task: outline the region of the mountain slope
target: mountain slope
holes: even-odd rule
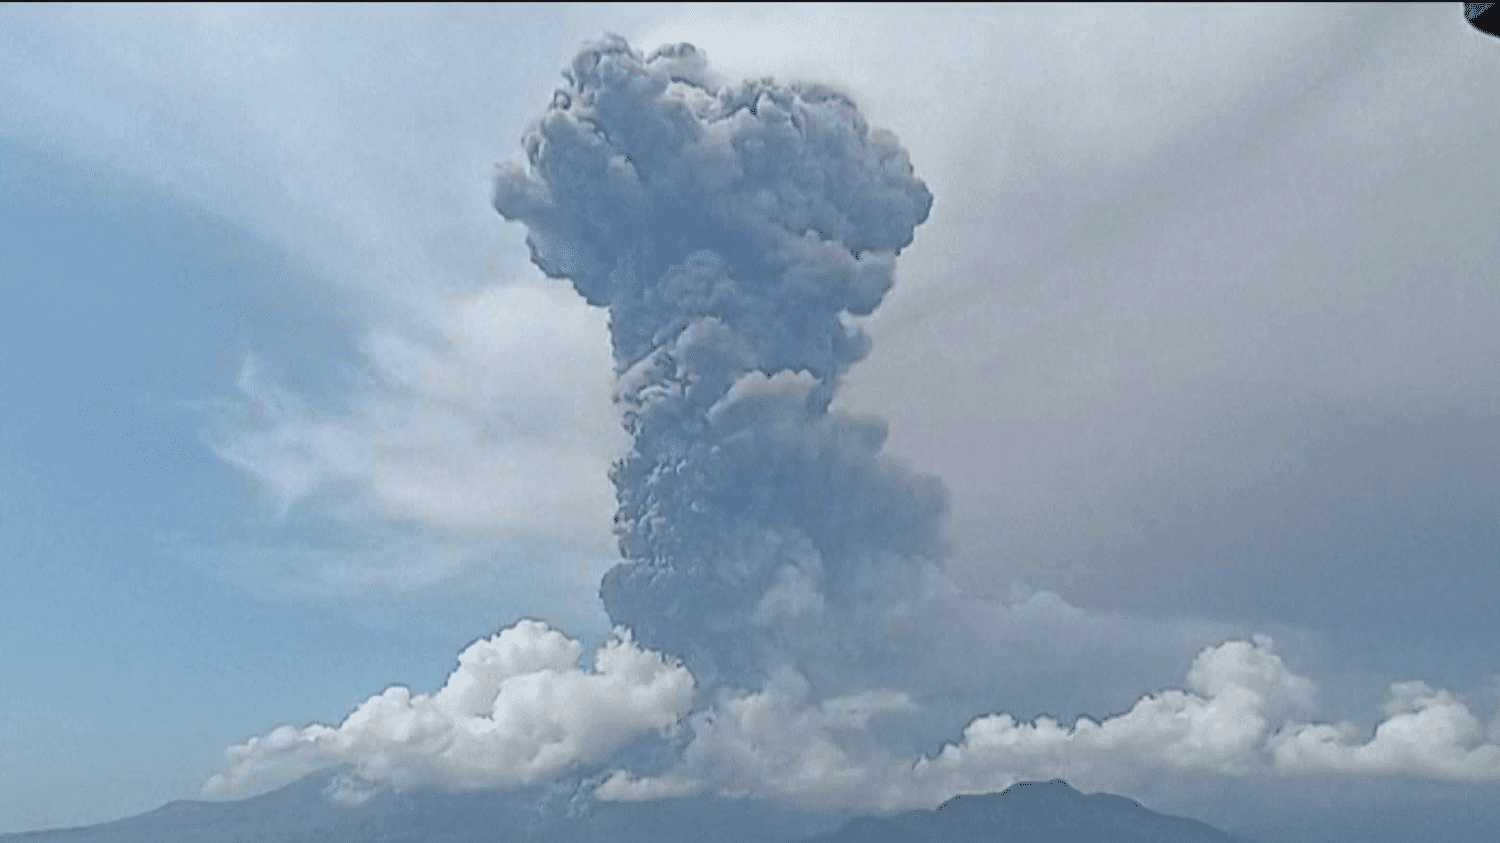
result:
[[[1156,814],[1125,798],[1106,794],[1082,795],[1062,781],[1018,784],[1000,794],[956,797],[933,811],[911,811],[884,817],[861,817],[790,809],[759,800],[703,797],[634,803],[579,801],[555,791],[449,793],[438,791],[378,792],[357,806],[329,798],[344,772],[329,769],[271,793],[238,802],[176,802],[135,817],[84,828],[0,835],[0,843],[797,843],[1004,843],[1012,840],[1030,843],[1230,843],[1231,837],[1198,821]]]
[[[1107,794],[1083,795],[1061,780],[1019,783],[1000,793],[955,797],[932,811],[910,811],[884,818],[864,817],[850,821],[834,833],[811,838],[808,843],[1011,843],[1231,843],[1233,837],[1197,820],[1157,814],[1124,797]]]

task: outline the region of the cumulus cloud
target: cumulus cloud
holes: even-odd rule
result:
[[[914,770],[917,778],[945,781],[943,788],[961,792],[981,792],[998,772],[1019,778],[1031,773],[1079,776],[1100,770],[1117,774],[1131,766],[1200,768],[1239,773],[1253,765],[1268,736],[1285,722],[1286,715],[1308,711],[1311,705],[1312,682],[1288,672],[1269,638],[1262,636],[1252,641],[1231,641],[1202,651],[1187,675],[1187,690],[1167,690],[1141,698],[1128,712],[1100,721],[1082,717],[1067,729],[1048,717],[1020,724],[1006,714],[989,715],[971,722],[960,742],[946,747],[934,758],[922,760]]]
[[[397,685],[363,702],[337,726],[314,724],[300,728],[286,726],[227,750],[224,770],[207,781],[204,792],[218,796],[242,796],[325,767],[349,764],[362,780],[399,786],[430,784],[458,787],[515,787],[548,780],[582,765],[600,762],[634,738],[670,735],[691,706],[695,682],[685,667],[635,644],[624,629],[597,651],[591,671],[579,667],[580,644],[539,621],[524,621],[467,647],[441,689],[431,694],[417,694]],[[345,798],[359,798],[357,786]]]
[[[998,712],[972,720],[958,740],[931,756],[904,758],[871,741],[870,718],[915,710],[905,694],[874,692],[817,702],[808,698],[806,681],[795,674],[778,674],[763,691],[723,698],[713,710],[693,716],[694,736],[677,768],[654,778],[615,772],[594,792],[599,799],[632,800],[705,792],[776,797],[807,803],[881,809],[933,806],[956,794],[994,792],[1021,780],[1061,777],[1092,788],[1125,790],[1163,769],[1201,770],[1225,774],[1331,772],[1407,772],[1447,778],[1500,779],[1500,745],[1479,743],[1482,731],[1472,714],[1449,694],[1419,682],[1394,684],[1390,717],[1378,726],[1373,740],[1360,744],[1354,727],[1301,722],[1312,709],[1313,682],[1288,670],[1266,635],[1205,648],[1192,663],[1183,689],[1169,689],[1141,697],[1127,712],[1100,720],[1082,717],[1068,727],[1047,716],[1024,723]]]
[[[1492,727],[1488,739],[1478,719],[1447,690],[1435,690],[1422,681],[1392,683],[1391,700],[1386,707],[1388,718],[1377,726],[1372,739],[1361,743],[1362,731],[1350,724],[1301,724],[1283,731],[1271,744],[1278,768],[1290,771],[1332,771],[1362,773],[1407,773],[1449,779],[1500,779],[1500,731]]]
[[[598,799],[626,801],[712,793],[783,798],[805,803],[845,805],[889,802],[899,797],[899,784],[889,781],[883,791],[875,792],[871,786],[899,760],[876,742],[868,731],[872,716],[915,712],[917,707],[907,694],[889,691],[867,691],[816,702],[806,678],[786,668],[773,674],[762,691],[722,691],[714,706],[693,716],[691,723],[694,737],[683,751],[681,762],[663,776],[638,778],[620,770],[611,775],[593,792]]]
[[[1268,737],[1290,713],[1307,711],[1311,704],[1312,683],[1287,671],[1269,638],[1230,642],[1203,650],[1191,666],[1185,690],[1168,690],[1142,697],[1128,712],[1100,721],[1080,717],[1070,728],[1047,716],[1020,723],[1011,714],[997,713],[973,719],[958,740],[931,757],[902,757],[871,740],[870,716],[915,711],[908,696],[885,692],[810,703],[805,680],[794,675],[777,677],[763,691],[722,700],[716,710],[694,717],[695,737],[683,753],[683,764],[662,777],[633,779],[621,773],[605,781],[595,795],[610,799],[636,799],[707,790],[884,809],[932,806],[955,794],[996,791],[1018,780],[1063,777],[1124,787],[1151,770],[1169,767],[1239,772],[1253,766]]]
[[[885,810],[936,805],[956,794],[998,791],[1019,780],[1065,778],[1080,786],[1125,792],[1162,770],[1199,770],[1218,774],[1409,773],[1449,779],[1500,780],[1500,744],[1485,741],[1479,721],[1451,693],[1417,682],[1394,683],[1386,718],[1367,742],[1352,724],[1312,723],[1314,684],[1289,670],[1267,635],[1205,647],[1192,662],[1183,686],[1144,695],[1122,714],[1102,718],[1080,717],[1069,726],[1045,715],[1026,722],[1000,711],[975,718],[936,754],[910,754],[881,740],[879,725],[929,713],[907,692],[879,688],[820,698],[807,677],[783,665],[756,691],[721,686],[695,708],[693,676],[685,666],[635,644],[625,629],[597,652],[592,671],[579,667],[580,644],[541,622],[525,621],[468,647],[442,688],[430,695],[394,686],[364,702],[338,726],[284,727],[227,750],[225,769],[204,786],[209,795],[230,796],[256,792],[321,768],[342,764],[352,768],[335,782],[333,797],[357,802],[377,787],[427,785],[467,788],[516,788],[580,772],[602,800],[633,801],[706,794],[771,798],[817,807]],[[644,736],[677,748],[662,769],[642,775],[616,753]]]

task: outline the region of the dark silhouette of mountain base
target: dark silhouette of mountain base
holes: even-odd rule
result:
[[[848,815],[796,810],[752,799],[688,798],[629,803],[569,799],[569,792],[543,788],[509,791],[378,790],[361,804],[347,804],[330,797],[348,771],[336,768],[315,773],[278,790],[244,800],[229,802],[179,801],[131,818],[85,827],[0,835],[0,843],[678,843],[784,843],[836,828]]]
[[[361,804],[343,804],[329,796],[347,770],[322,771],[272,793],[236,802],[175,802],[135,817],[83,828],[0,835],[0,843],[980,843],[1146,843],[1232,843],[1234,838],[1201,822],[1155,813],[1126,798],[1105,794],[1083,795],[1062,781],[1018,784],[999,794],[956,797],[934,810],[873,817],[792,809],[761,800],[706,797],[623,803],[573,799],[557,791],[492,792],[379,791]]]
[[[1231,843],[1235,838],[1200,821],[1156,813],[1125,797],[1100,793],[1084,795],[1061,780],[1019,783],[1000,793],[955,797],[932,811],[910,811],[883,818],[863,817],[850,821],[834,833],[811,838],[807,843],[1010,843],[1219,843]]]

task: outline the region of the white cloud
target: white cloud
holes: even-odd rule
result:
[[[348,413],[323,412],[264,377],[252,358],[238,381],[245,405],[263,424],[224,430],[215,449],[223,458],[260,479],[286,508],[327,486],[342,483],[361,489],[372,509],[388,518],[414,521],[457,532],[495,532],[518,527],[564,529],[598,520],[614,508],[605,471],[625,442],[610,401],[610,364],[602,317],[583,306],[561,285],[522,281],[457,299],[414,330],[373,329],[362,340],[365,382]]]
[[[434,694],[414,694],[396,685],[362,703],[338,726],[314,724],[301,728],[286,726],[227,750],[225,769],[204,784],[205,794],[235,797],[268,789],[315,770],[350,763],[364,780],[398,785],[433,784],[461,787],[513,787],[550,779],[576,765],[600,762],[625,743],[643,735],[672,733],[691,705],[695,682],[687,670],[658,654],[638,648],[623,629],[597,652],[592,671],[579,667],[580,644],[538,621],[523,621],[465,649],[443,687]]]
[[[1261,636],[1252,642],[1232,641],[1202,651],[1188,673],[1188,690],[1167,690],[1141,698],[1128,712],[1099,722],[1082,717],[1067,729],[1048,717],[1022,724],[1003,713],[977,719],[966,729],[962,741],[945,747],[937,756],[918,762],[913,775],[953,792],[981,792],[992,788],[996,778],[1048,778],[1060,775],[1072,777],[1098,772],[1116,776],[1130,769],[1157,767],[1201,768],[1240,773],[1254,764],[1257,751],[1286,714],[1306,710],[1311,702],[1312,683],[1287,671],[1268,638]]]
[[[785,668],[772,676],[763,691],[721,694],[713,708],[695,714],[690,723],[695,736],[685,750],[680,764],[661,777],[637,779],[622,771],[610,776],[594,793],[605,800],[643,800],[706,792],[773,797],[813,803],[887,802],[900,798],[895,791],[871,792],[881,774],[898,762],[869,737],[869,720],[874,714],[915,712],[916,706],[906,694],[886,691],[870,691],[814,702],[809,682],[797,672]]]
[[[335,410],[276,383],[252,357],[239,376],[239,399],[217,402],[226,415],[211,436],[216,454],[253,477],[285,516],[294,510],[359,536],[395,533],[403,538],[374,549],[350,546],[310,553],[238,551],[240,579],[273,583],[272,591],[368,591],[372,585],[396,594],[444,582],[474,581],[483,566],[503,565],[515,581],[539,576],[559,583],[567,594],[591,593],[616,552],[609,527],[614,501],[606,471],[625,441],[610,401],[610,364],[603,320],[558,284],[519,282],[456,298],[429,313],[412,328],[373,328],[364,336],[358,388]],[[300,559],[306,569],[279,572]]]
[[[1361,744],[1361,731],[1349,724],[1300,724],[1286,729],[1271,742],[1278,769],[1301,772],[1406,773],[1442,778],[1487,780],[1500,778],[1500,750],[1493,727],[1487,743],[1484,729],[1469,709],[1446,690],[1435,690],[1422,682],[1400,682],[1391,684],[1391,701],[1387,706],[1388,718],[1376,727],[1373,738]]]
[[[1267,635],[1202,648],[1186,673],[1184,686],[1142,695],[1126,712],[1101,719],[1081,717],[1068,726],[1047,715],[1026,722],[1002,711],[971,719],[958,738],[933,754],[911,753],[888,740],[903,721],[931,719],[938,709],[901,689],[871,688],[821,698],[813,681],[788,664],[775,669],[760,690],[721,688],[695,710],[695,680],[686,667],[636,645],[623,627],[598,651],[592,671],[579,668],[580,644],[541,622],[525,621],[469,646],[439,692],[419,695],[397,685],[365,701],[338,726],[283,727],[227,750],[225,769],[203,788],[213,796],[240,796],[272,787],[317,769],[344,763],[355,767],[332,795],[357,802],[378,785],[517,788],[586,767],[599,772],[595,794],[600,799],[630,801],[705,794],[765,797],[814,806],[885,810],[933,806],[956,794],[998,791],[1019,780],[1062,777],[1083,788],[1127,793],[1166,769],[1235,776],[1310,773],[1405,773],[1447,779],[1500,780],[1500,749],[1464,704],[1422,682],[1394,683],[1384,719],[1367,742],[1353,725],[1313,722],[1315,683],[1289,670]],[[644,776],[621,766],[616,750],[649,734],[680,741],[675,763]],[[1052,617],[1066,603],[1032,594],[1017,605]]]
[[[1044,713],[1069,719],[1085,712],[1111,713],[1125,710],[1144,692],[1180,680],[1183,662],[1191,661],[1206,642],[1241,638],[1249,632],[1242,623],[1200,618],[1153,618],[1123,613],[1087,611],[1054,593],[1015,585],[1007,600],[993,600],[964,589],[935,566],[908,577],[898,571],[868,578],[866,599],[852,605],[820,604],[797,569],[783,570],[759,610],[772,624],[765,628],[768,647],[793,662],[824,696],[854,693],[874,687],[908,692],[924,709],[924,716],[889,727],[903,732],[908,749],[929,748],[951,737],[977,714],[1004,708],[1020,718]],[[1293,627],[1275,626],[1267,629],[1299,656],[1316,654],[1324,645],[1314,633]]]
[[[1359,745],[1351,727],[1293,721],[1311,710],[1313,683],[1287,670],[1269,638],[1258,636],[1204,648],[1187,674],[1187,690],[1169,689],[1141,697],[1128,712],[1098,721],[1084,716],[1068,727],[1047,716],[1023,723],[1003,712],[974,719],[960,738],[934,755],[911,760],[896,757],[873,742],[868,719],[874,713],[909,713],[914,710],[906,696],[875,692],[816,703],[809,699],[807,682],[791,672],[779,675],[761,692],[722,698],[715,709],[693,716],[694,737],[679,766],[658,777],[633,777],[622,771],[605,780],[595,794],[603,799],[634,800],[704,792],[781,797],[806,803],[874,808],[931,807],[956,794],[998,791],[1019,780],[1061,777],[1088,788],[1130,792],[1133,785],[1165,768],[1236,775],[1288,772],[1406,772],[1443,778],[1500,779],[1500,746],[1478,743],[1483,733],[1475,717],[1446,691],[1435,691],[1420,682],[1393,685],[1394,708],[1371,742]]]

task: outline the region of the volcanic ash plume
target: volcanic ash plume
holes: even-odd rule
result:
[[[829,410],[842,374],[868,352],[868,339],[847,317],[869,315],[893,285],[896,256],[927,216],[933,200],[892,133],[868,127],[849,98],[824,87],[762,80],[722,86],[711,83],[703,54],[688,44],[662,48],[645,57],[616,36],[584,48],[564,74],[569,83],[523,139],[529,166],[501,169],[494,204],[505,219],[525,223],[533,261],[550,277],[569,280],[586,301],[609,311],[619,404],[633,445],[613,469],[621,563],[606,574],[600,591],[610,616],[649,648],[683,655],[701,683],[753,685],[787,662],[850,660],[847,648],[891,638],[859,627],[883,617],[939,554],[939,522],[947,496],[939,479],[909,471],[881,452],[887,430],[882,420]],[[847,640],[829,644],[833,628]],[[853,661],[879,661],[865,652]]]
[[[1202,625],[1087,614],[1050,592],[1018,593],[1008,605],[965,594],[937,569],[944,487],[882,455],[883,423],[830,410],[841,375],[867,352],[867,340],[846,319],[871,313],[892,285],[895,256],[929,212],[931,198],[892,135],[868,128],[848,99],[822,88],[760,81],[722,88],[709,82],[701,54],[684,44],[643,57],[617,37],[584,49],[568,71],[569,85],[524,139],[530,167],[502,172],[494,201],[503,216],[526,223],[534,262],[609,312],[620,402],[634,443],[614,471],[622,561],[605,576],[601,596],[619,629],[585,669],[580,644],[541,622],[524,621],[467,647],[445,685],[429,695],[394,686],[362,703],[338,726],[285,727],[232,748],[206,790],[223,796],[250,793],[332,764],[354,765],[333,796],[356,802],[387,786],[588,788],[600,801],[746,793],[820,807],[930,808],[957,793],[997,792],[1018,780],[1066,777],[1087,788],[1119,789],[1161,770],[1412,773],[1461,779],[1500,779],[1500,723],[1486,728],[1454,695],[1418,682],[1398,683],[1375,737],[1351,724],[1310,723],[1314,685],[1286,668],[1266,637],[1201,647],[1183,688],[1145,694],[1115,717],[1062,719],[1003,713],[1048,675],[1075,676],[1133,655],[1129,643],[1220,636]]]

